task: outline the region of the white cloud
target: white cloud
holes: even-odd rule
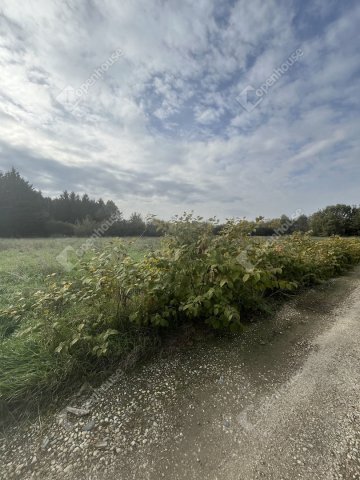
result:
[[[358,103],[358,43],[356,35],[360,16],[360,8],[354,3],[337,11],[337,17],[327,21],[325,2],[319,1],[308,7],[309,13],[318,12],[319,25],[313,24],[314,33],[303,34],[304,22],[299,20],[296,5],[270,1],[238,2],[234,5],[209,1],[187,2],[138,0],[131,2],[103,1],[59,2],[53,1],[21,2],[3,0],[0,21],[0,143],[5,146],[0,156],[0,168],[25,165],[13,152],[22,152],[24,159],[44,158],[41,175],[29,166],[27,173],[34,184],[53,194],[68,187],[70,179],[61,175],[81,166],[83,174],[71,185],[90,194],[116,199],[123,210],[150,211],[167,216],[186,208],[207,215],[274,215],[300,208],[310,211],[322,206],[329,200],[328,190],[343,169],[331,201],[358,202],[354,179],[359,179],[359,112],[354,108]],[[246,112],[234,98],[246,84],[260,85],[299,46],[305,53],[295,66],[278,81],[252,112]],[[74,114],[57,97],[64,87],[79,88],[116,48],[123,50],[123,56],[81,97]],[[96,168],[98,179],[91,178]],[[338,8],[335,3],[327,8]]]

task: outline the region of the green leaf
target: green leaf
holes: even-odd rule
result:
[[[114,329],[109,329],[105,332],[104,337],[105,341],[109,336],[114,335],[118,335],[119,333],[119,331]]]
[[[81,337],[77,336],[75,337],[74,337],[70,344],[70,346],[72,346],[76,344],[80,339],[80,338]]]
[[[61,351],[62,351],[64,347],[64,343],[62,341],[55,350],[56,353],[61,353]]]
[[[250,275],[251,274],[247,273],[245,274],[244,274],[243,278],[243,282],[245,283],[249,280],[250,276]]]

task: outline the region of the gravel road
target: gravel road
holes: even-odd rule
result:
[[[303,293],[286,303],[273,319],[253,324],[239,337],[195,341],[193,346],[173,354],[171,358],[157,359],[129,374],[117,373],[97,391],[87,391],[86,397],[72,399],[68,406],[82,408],[81,416],[65,410],[41,418],[30,426],[19,424],[8,430],[0,443],[0,478],[86,480],[142,479],[197,480],[307,479],[311,480],[360,479],[360,268],[321,287]]]

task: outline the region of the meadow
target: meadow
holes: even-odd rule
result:
[[[64,238],[0,239],[0,312],[7,312],[17,305],[17,299],[21,296],[25,301],[34,298],[34,294],[44,288],[48,277],[55,274],[58,281],[70,281],[77,278],[79,268],[75,268],[68,273],[57,260],[58,255],[66,248],[70,246],[76,250],[86,243],[87,238],[68,237]],[[15,344],[14,354],[11,359],[3,357],[2,368],[5,369],[3,379],[6,379],[7,391],[18,392],[9,396],[16,401],[11,403],[17,413],[27,409],[31,412],[43,397],[37,393],[46,392],[46,399],[52,398],[52,392],[56,393],[64,386],[59,377],[59,372],[53,364],[49,368],[55,382],[51,382],[48,376],[38,364],[43,362],[44,358],[37,354],[31,346],[30,351],[24,351]],[[126,237],[120,240],[134,260],[139,260],[159,246],[159,238],[145,237]],[[0,358],[5,349],[1,350],[6,341],[10,339],[11,347],[16,343],[14,332],[17,323],[13,316],[4,315],[0,314]],[[111,248],[114,240],[110,238],[99,238],[94,240],[93,249],[100,253],[107,247]],[[0,425],[9,415],[8,405],[3,401],[4,395],[4,389],[0,388]],[[81,374],[70,380],[66,373],[68,388],[65,394],[71,391],[81,383]],[[27,387],[21,389],[25,376],[33,386],[29,391]],[[11,376],[16,370],[19,375],[19,383]],[[16,402],[18,398],[26,402],[27,407],[21,401],[19,411]],[[81,260],[85,261],[90,254],[85,254]],[[60,379],[59,390],[57,383]],[[8,393],[5,400],[9,400]],[[10,371],[6,371],[6,365]],[[31,390],[35,395],[31,396]],[[70,386],[72,380],[74,384]]]
[[[85,254],[72,270],[66,271],[56,258],[67,247],[79,248],[86,240],[81,238],[0,240],[0,404],[4,415],[30,409],[44,400],[48,401],[76,386],[91,376],[101,377],[119,364],[133,363],[158,347],[164,332],[176,332],[181,326],[190,324],[204,330],[239,332],[250,319],[262,318],[275,298],[280,298],[338,275],[360,262],[360,239],[333,237],[319,240],[300,233],[273,239],[259,239],[248,236],[253,226],[247,222],[228,222],[219,235],[214,235],[212,225],[190,216],[184,216],[168,225],[165,238],[111,238],[97,239],[93,248]]]
[[[10,239],[0,238],[0,309],[12,304],[14,293],[21,291],[26,297],[42,287],[45,277],[55,272],[60,276],[71,278],[71,274],[67,273],[56,258],[66,247],[72,247],[76,250],[86,243],[87,238],[67,237],[69,238],[45,238],[23,239]],[[159,239],[148,237],[124,237],[123,242],[128,246],[128,250],[134,259],[139,259],[146,253],[159,246]],[[99,238],[94,240],[94,247],[100,250],[106,245],[111,245],[112,238]]]

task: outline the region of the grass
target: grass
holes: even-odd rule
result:
[[[20,291],[24,296],[29,296],[43,285],[44,278],[48,275],[55,272],[60,276],[66,278],[71,278],[76,272],[67,274],[58,262],[56,258],[65,248],[69,246],[77,249],[88,240],[86,238],[55,238],[17,239],[0,239],[0,309],[12,304],[15,293]],[[123,238],[124,242],[129,245],[129,252],[135,259],[139,259],[147,252],[157,247],[160,240],[157,238],[137,238]],[[112,242],[111,238],[95,239],[95,246],[102,250],[104,246]]]
[[[16,326],[6,318],[0,318],[0,358],[1,370],[8,373],[0,377],[0,418],[2,409],[1,398],[12,399],[24,399],[29,407],[41,399],[42,392],[46,391],[48,396],[52,393],[58,393],[59,385],[64,385],[64,380],[69,379],[76,368],[77,374],[74,382],[81,380],[82,373],[90,370],[90,365],[74,364],[74,359],[69,356],[64,355],[60,357],[32,335],[25,337],[17,337],[11,334]],[[55,272],[59,280],[72,281],[77,277],[77,268],[67,273],[55,258],[69,245],[76,250],[88,239],[81,238],[37,238],[35,239],[0,239],[0,310],[6,309],[15,304],[19,294],[26,299],[32,299],[36,291],[43,288],[46,277]],[[137,237],[123,239],[132,258],[139,261],[145,254],[158,247],[160,240],[156,238],[141,238]],[[101,251],[115,240],[110,238],[95,239],[95,247]],[[129,332],[124,341],[124,348],[130,348],[129,343],[145,343],[144,339],[136,338]],[[71,312],[76,315],[76,305]],[[106,369],[105,364],[99,369]],[[21,404],[20,411],[25,407]],[[20,412],[16,408],[16,415]]]
[[[285,292],[320,282],[339,274],[360,261],[360,241],[349,239],[329,239],[313,240],[305,236],[287,237],[278,242],[267,244],[242,236],[242,225],[231,224],[223,236],[215,237],[195,223],[180,221],[163,249],[144,259],[145,254],[158,248],[160,243],[159,238],[143,238],[123,239],[121,244],[115,239],[107,238],[95,240],[96,253],[90,252],[82,270],[77,266],[67,273],[58,262],[56,257],[68,246],[78,249],[87,240],[79,238],[12,240],[0,239],[0,404],[17,416],[25,404],[27,410],[45,400],[52,401],[59,393],[63,395],[90,376],[100,377],[120,362],[140,357],[155,346],[166,326],[172,335],[179,326],[189,324],[216,328],[237,329],[247,314],[260,311],[260,305],[266,307],[270,293]],[[247,259],[254,267],[249,269],[236,259],[244,250],[243,242],[247,242]]]

